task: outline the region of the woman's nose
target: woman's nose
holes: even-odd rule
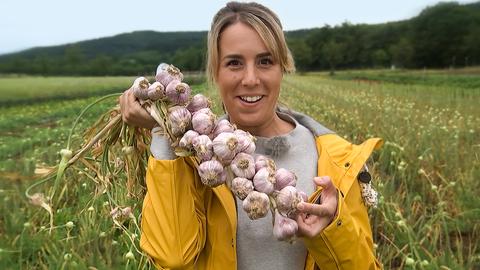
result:
[[[245,69],[244,75],[242,81],[242,85],[246,87],[250,87],[255,86],[259,84],[259,79],[256,68],[254,65],[247,65]]]

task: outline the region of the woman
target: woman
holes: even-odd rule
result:
[[[298,177],[297,188],[311,194],[319,187],[323,188],[321,195],[321,203],[299,203],[298,211],[299,240],[293,244],[276,241],[272,235],[271,217],[253,221],[237,206],[241,204],[224,185],[214,188],[203,186],[192,163],[186,158],[174,158],[167,139],[153,133],[151,150],[154,156],[149,159],[147,178],[147,193],[143,205],[141,246],[153,259],[157,267],[172,269],[313,269],[317,266],[322,269],[375,269],[381,267],[374,255],[371,231],[365,206],[362,201],[359,183],[356,178],[373,149],[381,143],[379,139],[371,139],[358,146],[350,144],[310,118],[302,114],[278,109],[277,102],[283,75],[294,70],[293,60],[286,44],[280,21],[274,13],[264,6],[254,3],[242,3],[230,2],[215,15],[208,37],[207,73],[209,80],[218,87],[229,120],[239,128],[248,131],[257,138],[256,154],[262,154],[273,158],[278,166],[294,171]],[[124,121],[131,124],[152,128],[155,122],[140,107],[130,91],[126,91],[120,100]]]

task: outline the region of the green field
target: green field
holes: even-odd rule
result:
[[[379,207],[370,211],[377,255],[387,269],[480,269],[479,225],[480,215],[480,110],[478,103],[480,92],[478,70],[462,72],[386,71],[339,71],[333,79],[323,72],[285,77],[281,98],[290,108],[307,113],[352,142],[359,143],[370,137],[382,137],[386,143],[373,157],[374,184],[381,196]],[[132,77],[78,78],[5,77],[0,80],[0,269],[113,269],[149,268],[138,250],[139,229],[134,221],[127,222],[122,229],[114,225],[110,216],[109,199],[88,169],[81,165],[67,171],[62,187],[64,201],[56,211],[53,231],[49,235],[46,211],[30,204],[24,194],[25,189],[34,182],[44,170],[56,165],[60,158],[58,152],[65,147],[67,135],[76,116],[87,105],[102,95],[121,91],[129,87]],[[115,104],[117,98],[113,97],[88,111],[76,130],[73,139],[78,145],[84,129]],[[112,189],[122,200],[119,204],[132,206],[138,220],[141,208],[141,199],[125,196],[124,179],[114,179]],[[197,84],[192,88],[214,98],[218,112],[218,94],[205,88],[203,84]],[[44,191],[53,184],[49,182],[35,191]],[[134,259],[125,258],[128,252],[133,252]]]

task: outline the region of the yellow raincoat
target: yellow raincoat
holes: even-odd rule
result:
[[[144,251],[149,254],[159,269],[236,269],[236,229],[237,219],[235,200],[232,194],[224,184],[213,189],[203,185],[190,158],[178,158],[174,160],[157,160],[151,157],[148,163],[147,178],[147,193],[143,204],[141,246]],[[319,155],[318,166],[318,176],[329,175],[339,191],[338,216],[322,233],[311,239],[303,239],[308,251],[305,269],[347,269],[351,270],[366,269],[380,269],[381,265],[374,256],[372,235],[366,207],[363,203],[357,176],[373,150],[380,147],[383,142],[379,139],[370,139],[359,145],[354,145],[334,134],[327,134],[316,137],[316,144]],[[312,194],[310,201],[315,198]]]

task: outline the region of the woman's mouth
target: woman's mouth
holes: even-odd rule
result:
[[[247,103],[255,103],[262,99],[264,97],[262,96],[239,96],[239,98],[243,101]]]

